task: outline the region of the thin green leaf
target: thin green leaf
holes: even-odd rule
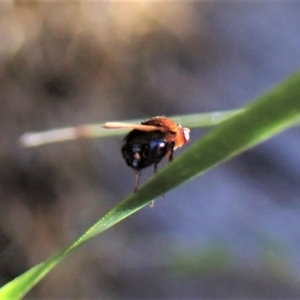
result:
[[[109,212],[96,223],[67,249],[61,253],[36,266],[10,282],[0,289],[0,299],[20,299],[56,265],[78,247],[93,237],[99,234],[140,209],[156,198],[186,181],[198,176],[209,169],[241,152],[262,142],[292,125],[299,120],[300,114],[300,73],[297,73],[261,97],[255,102],[220,124],[217,128],[200,140],[196,142],[170,164],[164,168],[154,176],[135,193],[129,196]]]

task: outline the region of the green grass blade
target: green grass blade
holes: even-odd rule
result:
[[[20,299],[56,265],[70,253],[91,238],[99,234],[143,207],[152,200],[190,179],[201,174],[205,171],[249,148],[271,137],[299,121],[300,113],[300,73],[297,73],[262,96],[255,102],[223,122],[214,130],[202,139],[196,142],[170,164],[161,170],[140,188],[138,192],[129,196],[104,216],[66,250],[31,269],[7,284],[0,289],[0,299]]]

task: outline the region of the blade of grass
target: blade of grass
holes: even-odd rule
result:
[[[93,237],[99,234],[140,209],[162,194],[192,178],[199,175],[220,163],[255,145],[264,141],[299,121],[300,113],[300,73],[297,73],[262,96],[258,100],[228,119],[222,122],[217,128],[200,140],[196,142],[170,164],[161,170],[139,189],[137,193],[131,194],[98,221],[68,248],[64,251],[34,267],[0,289],[0,299],[20,299],[56,265],[78,247]]]

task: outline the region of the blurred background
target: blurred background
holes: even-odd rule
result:
[[[291,1],[266,2],[246,1],[149,2],[79,1],[53,2],[37,1],[4,1],[0,3],[0,200],[0,285],[4,284],[41,261],[63,249],[85,230],[132,191],[135,176],[120,155],[121,137],[69,142],[25,149],[20,146],[18,139],[22,133],[96,122],[114,121],[135,118],[145,119],[158,115],[174,115],[240,108],[298,69],[300,65],[300,3]],[[146,207],[79,249],[55,269],[28,294],[28,299],[188,299],[227,298],[300,298],[300,177],[299,128],[294,128],[172,191],[156,202],[154,208]],[[191,132],[191,143],[209,130],[199,129]],[[142,181],[152,176],[152,168],[143,172]]]

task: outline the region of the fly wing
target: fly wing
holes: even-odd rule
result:
[[[106,122],[102,127],[109,129],[122,129],[126,128],[130,129],[134,129],[147,132],[158,130],[159,130],[165,133],[166,129],[162,127],[149,125],[136,124],[117,122]]]

